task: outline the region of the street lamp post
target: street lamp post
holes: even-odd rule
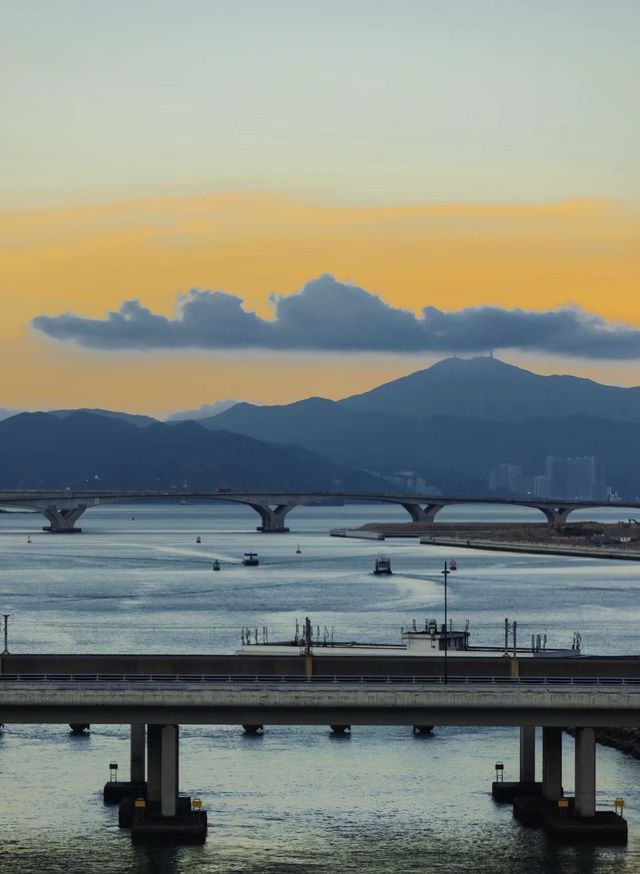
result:
[[[444,668],[444,683],[448,684],[448,616],[447,593],[447,588],[448,576],[450,572],[448,566],[447,561],[445,561],[442,573],[444,577],[444,620],[445,630],[444,641],[445,645]]]
[[[11,614],[3,614],[3,620],[4,620],[3,624],[4,636],[4,648],[2,654],[3,655],[9,654],[8,643],[8,619]]]

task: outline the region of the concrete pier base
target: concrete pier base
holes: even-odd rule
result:
[[[280,533],[289,533],[290,529],[287,527],[269,528],[265,528],[261,526],[257,526],[256,531],[263,533],[273,533],[271,534]]]
[[[63,534],[68,534],[81,533],[83,529],[79,527],[61,528],[50,526],[43,526],[42,529],[43,531],[48,533]]]
[[[492,797],[498,803],[514,803],[515,799],[519,797],[542,797],[542,782],[502,781],[497,781],[492,783]]]
[[[422,736],[428,736],[432,735],[434,726],[432,725],[414,725],[412,728],[413,735],[417,737]]]
[[[103,800],[105,804],[110,805],[118,804],[124,799],[128,797],[139,797],[146,798],[147,794],[147,785],[145,782],[137,783],[130,781],[110,781],[105,784],[103,790]]]
[[[134,843],[147,843],[202,844],[206,841],[207,829],[207,815],[205,811],[190,811],[184,814],[178,810],[175,815],[170,817],[161,815],[160,811],[156,813],[151,809],[141,814],[138,809],[131,824],[131,838]]]
[[[574,809],[564,812],[556,808],[546,808],[542,813],[541,823],[546,834],[556,842],[576,844],[583,843],[602,845],[626,845],[628,840],[628,833],[627,822],[622,816],[610,811],[596,811],[594,816],[588,817],[578,816]]]
[[[513,799],[513,817],[523,825],[530,827],[541,827],[543,814],[548,810],[554,810],[556,806],[555,802],[547,800],[541,795],[517,796]],[[568,799],[571,806],[573,799]]]
[[[135,802],[138,799],[146,799],[145,795],[141,794],[137,796],[129,796],[125,798],[120,802],[118,810],[118,824],[120,828],[130,829],[132,825],[136,811]],[[180,796],[177,800],[176,814],[180,816],[185,816],[191,812],[191,798]],[[157,802],[151,802],[147,801],[147,807],[148,815],[153,818],[160,817],[160,808]]]
[[[78,723],[69,723],[70,732],[75,735],[84,736],[88,734],[90,730],[90,724]]]
[[[341,725],[335,724],[330,726],[331,731],[334,736],[346,737],[351,735],[351,725]]]
[[[260,724],[242,724],[243,731],[247,734],[252,735],[262,735],[264,731],[264,726]]]

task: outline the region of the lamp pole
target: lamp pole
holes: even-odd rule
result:
[[[2,654],[4,655],[9,654],[8,643],[8,619],[11,614],[3,614],[3,618],[4,622],[3,621],[4,639],[4,648]]]
[[[444,579],[444,617],[445,631],[444,640],[445,644],[444,667],[444,683],[448,684],[448,616],[447,593],[447,586],[449,571],[447,562],[445,559],[443,573]]]

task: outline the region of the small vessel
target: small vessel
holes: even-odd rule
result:
[[[30,536],[28,536],[27,539],[27,544],[31,544],[32,542]]]
[[[200,536],[197,536],[196,539],[196,544],[200,544],[202,541]]]
[[[448,566],[449,571],[456,571],[457,569],[457,564],[455,559],[451,559],[449,562],[449,568]]]
[[[257,555],[257,553],[251,552],[246,552],[241,563],[245,566],[259,566],[259,561]]]
[[[373,573],[376,575],[391,575],[392,573],[390,559],[387,557],[381,555],[376,559]]]
[[[220,564],[219,560],[214,560],[213,563],[212,567],[213,571],[220,571]]]
[[[296,550],[295,549],[296,554],[301,554],[302,552],[300,545],[297,545]]]

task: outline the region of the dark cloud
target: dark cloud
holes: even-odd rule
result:
[[[289,296],[272,296],[274,320],[266,320],[244,309],[241,298],[227,293],[192,290],[180,299],[179,313],[174,319],[155,314],[135,300],[123,302],[118,312],[110,312],[106,319],[88,319],[69,313],[57,316],[37,316],[32,323],[33,327],[57,340],[74,342],[90,348],[143,350],[188,348],[211,349],[251,349],[359,352],[478,352],[508,348],[590,358],[625,359],[640,357],[640,331],[628,325],[618,326],[574,306],[540,312],[484,306],[448,312],[427,305],[419,318],[409,311],[390,306],[379,297],[353,285],[340,283],[327,274],[306,284],[300,292]]]

